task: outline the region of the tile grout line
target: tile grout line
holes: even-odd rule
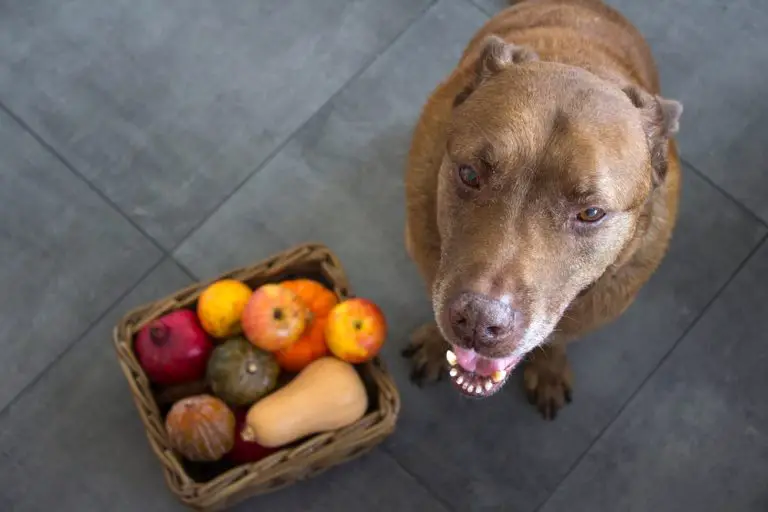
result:
[[[418,484],[441,505],[448,511],[453,512],[457,512],[457,510],[449,503],[445,501],[439,496],[423,481],[400,462],[396,456],[388,449],[384,446],[382,446],[382,450],[388,457],[392,459],[399,468]]]
[[[257,174],[276,158],[279,153],[322,111],[340,96],[348,87],[352,83],[375,64],[384,53],[389,49],[413,26],[430,10],[437,4],[439,0],[430,0],[420,12],[378,52],[373,55],[347,80],[316,109],[293,131],[279,144],[242,180],[216,205],[212,208],[210,212],[186,233],[182,238],[169,252],[173,254],[187,241],[209,220],[253,177]]]
[[[465,0],[467,3],[485,15],[486,17],[491,18],[498,14],[500,11],[490,12],[486,11],[484,7],[480,5],[475,3],[475,0]],[[509,6],[508,4],[506,7],[502,7],[502,9],[504,9]]]
[[[177,259],[174,255],[169,253],[166,257],[181,269],[180,270],[190,278],[194,282],[198,282],[202,280],[185,265]]]
[[[72,164],[20,117],[0,100],[0,110],[6,114],[14,121],[47,151],[81,181],[103,201],[117,213],[152,244],[157,249],[161,252],[161,256],[172,260],[186,276],[195,281],[199,280],[198,276],[177,259],[171,253],[129,216],[100,189],[96,186]]]
[[[47,364],[38,372],[36,376],[25,385],[16,394],[4,407],[0,408],[0,418],[6,413],[30,390],[47,374],[50,369],[54,366],[89,334],[117,305],[131,293],[150,275],[164,262],[169,260],[169,256],[162,256],[137,278],[137,280],[124,291],[101,312],[81,333],[77,335]]]
[[[137,223],[130,217],[107,195],[92,182],[70,162],[55,148],[50,144],[27,123],[18,115],[9,108],[4,102],[0,101],[0,110],[10,117],[14,121],[39,144],[78,179],[82,182],[105,203],[157,249],[158,249],[163,257],[170,257],[171,255],[156,239],[151,236]],[[183,273],[189,273],[188,269],[182,267]],[[194,278],[193,274],[188,276]]]
[[[547,504],[566,480],[581,463],[599,441],[604,437],[607,432],[616,422],[622,414],[645,387],[650,380],[667,360],[679,345],[702,319],[732,282],[755,255],[768,241],[768,233],[765,233],[731,274],[723,285],[718,289],[710,300],[705,305],[701,311],[688,326],[625,401],[614,415],[599,432],[592,441],[570,466],[562,478],[557,482],[549,496],[533,509],[533,512],[540,512]]]
[[[681,157],[680,161],[696,175],[706,183],[721,193],[724,197],[730,201],[749,217],[764,227],[768,228],[768,221],[762,219],[761,217],[719,185],[687,159]]]

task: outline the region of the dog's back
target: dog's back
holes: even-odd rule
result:
[[[494,34],[535,51],[542,60],[564,63],[585,69],[605,79],[621,83],[631,82],[652,93],[659,93],[659,80],[651,52],[639,31],[617,11],[600,0],[525,0],[511,2],[512,6],[499,13],[477,33],[468,46],[462,61],[477,55],[483,40],[489,35]]]

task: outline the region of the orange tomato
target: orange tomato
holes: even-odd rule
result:
[[[280,286],[290,289],[300,298],[315,317],[325,317],[338,302],[336,295],[324,286],[316,281],[309,279],[296,279],[292,280],[280,282]]]
[[[319,318],[315,317],[300,339],[287,347],[274,353],[274,355],[280,367],[289,372],[298,373],[313,361],[329,354],[325,339],[325,327],[327,319],[326,317]]]
[[[318,282],[308,279],[297,279],[283,282],[280,285],[291,290],[305,303],[312,314],[307,327],[301,337],[297,341],[285,348],[275,352],[275,356],[280,366],[288,372],[298,372],[315,360],[329,354],[325,339],[326,320],[329,313],[338,302],[336,295]]]

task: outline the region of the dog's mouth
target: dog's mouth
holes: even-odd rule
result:
[[[503,387],[510,373],[521,360],[521,356],[511,356],[503,358],[493,359],[482,356],[471,350],[454,347],[446,352],[446,360],[448,364],[450,378],[455,387],[463,394],[477,398],[487,398],[494,394]]]

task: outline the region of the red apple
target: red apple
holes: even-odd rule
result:
[[[370,360],[378,354],[385,340],[387,332],[387,325],[384,315],[378,306],[370,300],[359,298],[353,298],[340,303],[333,308],[328,317],[326,327],[326,342],[331,352],[338,358],[350,363],[360,363]]]
[[[306,306],[293,291],[277,284],[266,284],[255,290],[242,313],[241,321],[243,332],[248,340],[257,347],[267,351],[274,352],[287,347],[299,339],[305,328],[309,312]]]

